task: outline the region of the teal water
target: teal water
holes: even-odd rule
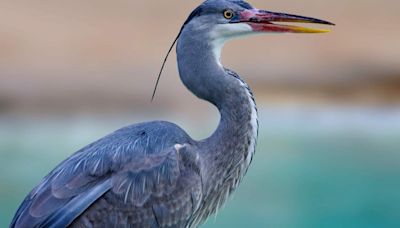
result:
[[[211,218],[203,227],[392,227],[400,227],[400,110],[348,109],[277,109],[260,112],[260,135],[258,147],[252,166],[242,184],[218,215]],[[25,195],[57,164],[74,151],[120,126],[114,122],[103,119],[90,120],[78,118],[60,121],[59,120],[25,119],[8,117],[0,119],[0,227],[7,227],[13,214]]]

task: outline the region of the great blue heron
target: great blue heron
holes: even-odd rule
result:
[[[240,183],[250,164],[254,155],[258,131],[257,108],[250,88],[236,73],[223,67],[220,61],[221,49],[225,42],[231,39],[252,34],[273,32],[312,33],[326,32],[326,30],[312,29],[288,25],[277,24],[273,22],[300,22],[333,25],[329,22],[317,19],[256,9],[246,2],[238,0],[207,0],[192,12],[182,27],[177,40],[177,57],[180,77],[184,85],[199,98],[208,101],[217,107],[221,116],[220,122],[215,132],[209,137],[200,141],[195,141],[179,127],[172,123],[160,121],[141,123],[123,128],[83,148],[62,162],[33,189],[21,204],[12,222],[10,227],[196,227],[202,223],[221,206]]]

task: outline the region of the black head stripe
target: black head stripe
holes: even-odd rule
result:
[[[195,10],[194,9],[186,20],[183,26],[190,22],[193,18],[200,16],[203,12],[203,10],[201,6],[197,7]]]
[[[184,26],[190,22],[193,19],[200,16],[209,12],[213,12],[212,9],[209,9],[209,6],[213,4],[212,2],[205,1],[202,5],[198,6],[195,10],[194,9],[186,20],[184,24]],[[245,9],[253,9],[253,7],[248,3],[244,1],[241,1],[235,0],[231,2]]]

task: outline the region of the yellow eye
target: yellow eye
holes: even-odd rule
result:
[[[231,19],[234,15],[233,11],[231,10],[225,10],[223,13],[224,17],[227,19]]]

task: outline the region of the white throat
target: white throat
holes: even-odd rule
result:
[[[216,59],[216,60],[221,67],[222,65],[220,61],[222,49],[225,43],[230,40],[247,36],[252,34],[253,32],[251,26],[243,23],[235,23],[233,24],[219,24],[215,26],[210,34],[211,45],[213,50],[212,50]]]

